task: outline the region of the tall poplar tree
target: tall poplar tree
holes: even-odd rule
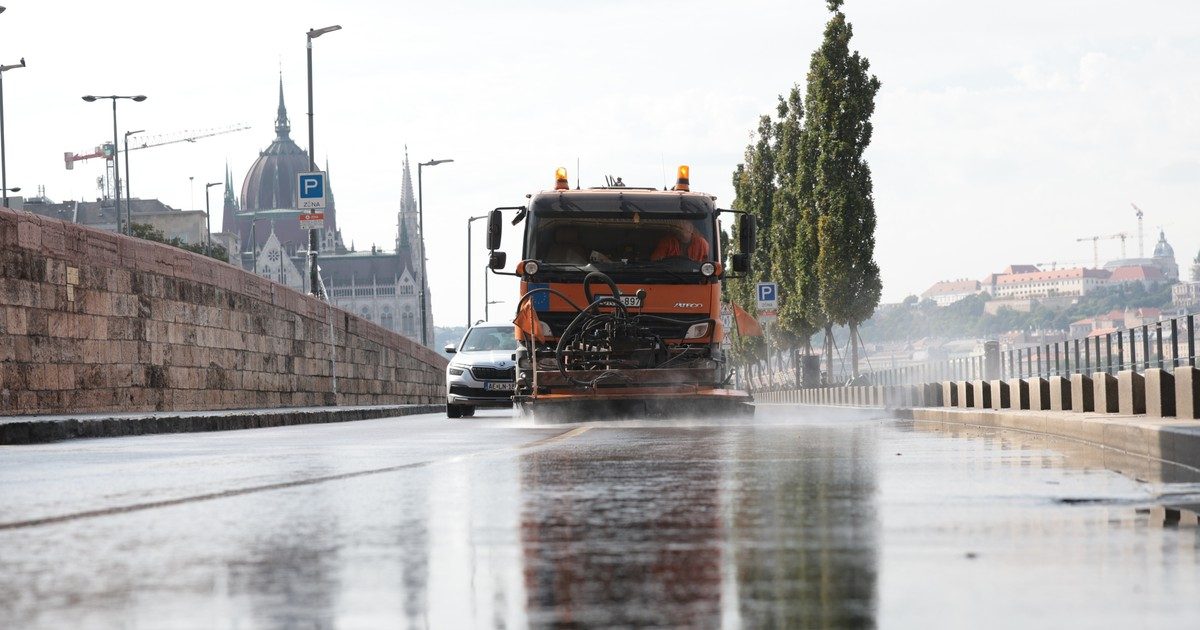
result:
[[[802,207],[799,183],[803,158],[802,144],[803,136],[803,96],[798,86],[793,86],[786,98],[780,95],[777,107],[778,121],[775,127],[776,141],[775,150],[778,187],[775,192],[772,243],[772,277],[780,288],[780,302],[778,330],[782,348],[794,349],[801,344],[807,347],[815,328],[806,316],[803,304],[804,275],[811,273],[812,268],[798,264],[796,235],[801,222]]]
[[[870,169],[863,156],[872,136],[871,118],[880,81],[869,73],[869,62],[857,52],[850,53],[852,28],[840,10],[843,0],[830,0],[827,4],[833,15],[826,27],[822,44],[812,55],[805,99],[807,118],[805,133],[815,155],[812,195],[813,214],[816,218],[816,240],[819,247],[815,268],[820,303],[826,317],[826,365],[829,375],[833,373],[830,324],[848,325],[851,332],[852,364],[855,375],[858,369],[857,338],[858,324],[870,317],[879,301],[881,290],[878,264],[874,261],[875,230],[876,222]]]
[[[734,208],[751,213],[756,217],[758,225],[758,241],[756,249],[751,258],[752,264],[751,272],[744,277],[733,281],[731,285],[731,298],[749,313],[757,314],[755,285],[759,282],[768,278],[772,270],[772,243],[773,205],[776,187],[775,181],[776,175],[774,148],[775,127],[770,116],[765,115],[760,117],[753,143],[746,148],[745,161],[735,172],[733,181],[735,192]],[[747,362],[761,358],[765,344],[761,337],[739,337],[734,344],[735,358],[742,362]]]

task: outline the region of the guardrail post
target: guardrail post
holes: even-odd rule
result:
[[[1048,410],[1050,407],[1050,388],[1048,379],[1040,377],[1033,377],[1028,379],[1030,409],[1035,410]]]
[[[1030,400],[1028,383],[1026,379],[1022,378],[1017,378],[1008,380],[1008,387],[1010,399],[1010,408],[1018,410],[1030,409]]]
[[[1078,412],[1091,412],[1095,410],[1095,403],[1093,382],[1091,377],[1082,373],[1077,373],[1070,376],[1070,389],[1072,405],[1072,410]]]
[[[1119,413],[1119,394],[1117,378],[1108,372],[1095,372],[1092,376],[1094,409],[1102,413]]]
[[[1174,372],[1175,382],[1175,396],[1176,416],[1180,418],[1193,419],[1200,418],[1200,371],[1190,366],[1181,366],[1176,368]]]
[[[1146,414],[1151,417],[1173,417],[1175,413],[1175,382],[1171,373],[1159,368],[1151,368],[1146,370],[1145,377],[1146,401]]]
[[[1049,387],[1050,409],[1054,411],[1068,411],[1072,409],[1072,405],[1071,388],[1069,379],[1061,375],[1055,375],[1050,378],[1048,383]]]
[[[989,382],[991,408],[998,410],[1010,408],[1011,404],[1009,389],[1009,384],[1005,380],[997,379]]]
[[[1117,374],[1118,390],[1118,405],[1119,413],[1126,415],[1144,414],[1146,410],[1145,383],[1144,376],[1133,370],[1122,370]]]

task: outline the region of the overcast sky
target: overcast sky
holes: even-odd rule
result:
[[[693,189],[713,192],[723,207],[731,203],[731,178],[759,114],[772,111],[777,95],[802,82],[828,16],[823,2],[622,1],[560,2],[231,1],[183,4],[158,0],[0,0],[0,64],[26,57],[29,67],[4,74],[9,185],[33,192],[39,184],[54,201],[93,198],[103,163],[94,159],[66,172],[62,153],[87,151],[112,137],[109,103],[83,103],[81,94],[147,94],[147,102],[120,104],[120,129],[163,133],[248,122],[250,131],[132,153],[131,192],[182,208],[203,208],[203,181],[223,181],[227,161],[238,189],[253,160],[271,142],[280,69],[296,141],[306,147],[304,32],[333,23],[345,27],[315,43],[317,160],[329,161],[344,239],[360,249],[393,244],[405,144],[413,161],[456,159],[425,172],[426,223],[435,319],[439,326],[465,322],[465,219],[552,185],[554,167],[567,166],[574,182],[578,157],[584,186],[601,184],[604,173],[622,176],[629,185],[661,185],[679,163],[691,164]],[[1200,247],[1200,3],[1190,0],[1139,3],[1113,0],[1010,0],[1003,2],[848,0],[844,9],[855,28],[854,43],[882,82],[868,158],[873,169],[879,226],[876,256],[883,272],[884,301],[897,301],[943,278],[980,278],[1011,263],[1091,263],[1092,245],[1076,238],[1137,229],[1130,201],[1145,209],[1148,251],[1161,224],[1185,269]],[[494,319],[514,305],[516,287],[508,281],[493,283]],[[482,267],[482,223],[476,223],[476,267]],[[511,261],[520,256],[512,228],[505,240]],[[1119,255],[1118,241],[1103,241],[1101,258]]]

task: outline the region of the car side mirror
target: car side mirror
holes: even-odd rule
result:
[[[732,270],[736,273],[748,273],[751,268],[751,258],[750,254],[742,253],[732,255]]]
[[[487,235],[487,247],[490,251],[499,249],[501,245],[502,227],[502,217],[499,209],[490,212],[489,217]]]
[[[491,251],[489,257],[489,261],[488,265],[490,269],[498,271],[503,269],[506,265],[506,253],[501,251]]]
[[[756,244],[756,237],[757,223],[755,215],[745,214],[739,215],[739,239],[740,251],[745,254],[749,254],[754,252]]]
[[[456,348],[454,344],[447,344],[444,348],[445,353],[450,354],[455,354],[456,352]]]

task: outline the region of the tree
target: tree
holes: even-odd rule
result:
[[[812,209],[806,219],[816,219],[816,276],[820,304],[827,318],[826,333],[830,333],[830,324],[848,325],[851,333],[852,369],[858,374],[857,326],[870,317],[879,301],[881,286],[878,266],[874,259],[874,232],[876,225],[870,169],[863,156],[874,130],[870,121],[880,81],[869,73],[869,62],[849,47],[853,29],[841,11],[842,0],[830,0],[827,5],[834,14],[826,26],[822,44],[812,55],[806,90],[805,107],[807,118],[804,140],[816,161],[804,168],[812,168]],[[832,374],[832,349],[826,340],[826,366]]]
[[[730,299],[752,314],[757,314],[755,287],[758,282],[767,279],[772,269],[772,242],[773,206],[776,189],[775,179],[776,173],[773,143],[775,128],[770,116],[760,116],[754,142],[746,148],[744,164],[739,165],[735,171],[733,181],[735,192],[734,209],[745,211],[755,216],[758,223],[759,242],[751,258],[752,266],[750,274],[730,282]],[[743,364],[761,359],[765,344],[761,337],[739,337],[734,342],[735,359]],[[736,224],[733,242],[739,242]]]
[[[225,247],[220,245],[199,243],[195,244],[186,243],[177,237],[166,239],[164,233],[148,224],[131,223],[131,234],[136,237],[165,244],[223,261],[228,261],[228,253]]]
[[[801,227],[803,211],[801,179],[804,162],[803,94],[798,86],[794,86],[786,97],[780,96],[777,107],[778,121],[775,128],[776,140],[776,163],[778,186],[775,192],[772,241],[772,276],[779,286],[781,302],[777,329],[784,346],[790,349],[802,344],[806,349],[810,347],[811,336],[818,330],[805,307],[805,297],[813,269],[799,254],[802,245],[797,237]]]

